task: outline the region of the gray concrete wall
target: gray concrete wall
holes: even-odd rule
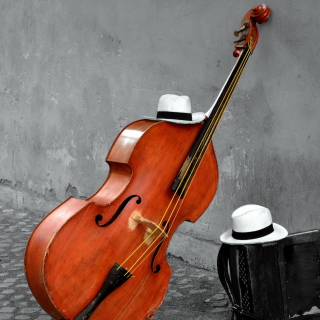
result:
[[[14,1],[2,0],[0,4],[0,200],[15,206],[45,213],[70,196],[85,198],[94,193],[104,182],[108,169],[104,161],[106,154],[119,131],[132,121],[155,114],[158,98],[165,93],[176,93],[190,96],[194,111],[206,111],[212,104],[235,62],[232,55],[234,38],[233,30],[237,29],[244,14],[259,2],[246,0],[229,1],[221,0],[181,0],[177,1],[123,0]],[[176,234],[170,247],[170,252],[193,264],[210,269],[214,268],[220,234],[230,227],[230,216],[233,210],[244,204],[254,203],[266,206],[272,211],[274,220],[293,232],[320,227],[318,208],[320,204],[319,163],[320,154],[319,61],[319,1],[270,0],[268,4],[273,11],[268,23],[260,26],[260,41],[239,83],[213,139],[219,166],[220,178],[217,194],[210,207],[196,224],[184,223]]]

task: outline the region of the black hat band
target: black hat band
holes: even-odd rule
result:
[[[190,113],[174,112],[162,111],[158,111],[157,114],[157,118],[160,119],[168,119],[177,120],[192,121],[192,116]]]
[[[256,231],[248,232],[237,232],[233,230],[232,231],[232,236],[234,239],[241,240],[250,240],[263,237],[270,234],[274,231],[273,224],[272,224],[264,228]]]

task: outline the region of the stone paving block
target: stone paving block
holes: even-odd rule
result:
[[[38,223],[41,221],[42,217],[38,215],[13,209],[0,204],[0,320],[53,320],[40,307],[30,291],[24,272],[24,250],[31,233]],[[152,320],[160,320],[164,319],[173,320],[230,320],[230,307],[225,294],[218,280],[217,274],[204,270],[195,268],[172,256],[168,256],[168,261],[173,270],[173,274],[170,282],[168,291],[165,297],[162,305]],[[141,320],[139,319],[129,319],[132,320]]]

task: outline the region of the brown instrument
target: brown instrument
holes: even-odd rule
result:
[[[131,123],[118,135],[107,156],[106,160],[110,167],[109,174],[105,182],[95,194],[86,200],[70,198],[48,214],[36,228],[30,238],[25,255],[25,267],[27,279],[34,296],[45,311],[55,319],[95,320],[110,319],[151,319],[162,302],[165,295],[171,274],[166,258],[167,247],[175,231],[184,220],[195,222],[203,213],[212,201],[217,187],[218,175],[217,164],[211,140],[213,134],[245,66],[257,43],[259,33],[255,22],[262,23],[268,19],[271,10],[265,5],[260,5],[249,11],[243,19],[234,54],[238,59],[232,71],[214,104],[207,114],[207,118],[202,124],[184,125],[159,121],[142,120]]]

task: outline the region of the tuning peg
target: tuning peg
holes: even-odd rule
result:
[[[234,34],[237,38],[239,35],[239,33],[243,31],[249,27],[249,25],[245,24],[241,27],[241,29],[237,31],[236,29],[234,32]]]
[[[239,36],[239,32],[241,32],[236,30],[234,32],[235,37],[238,37]]]

